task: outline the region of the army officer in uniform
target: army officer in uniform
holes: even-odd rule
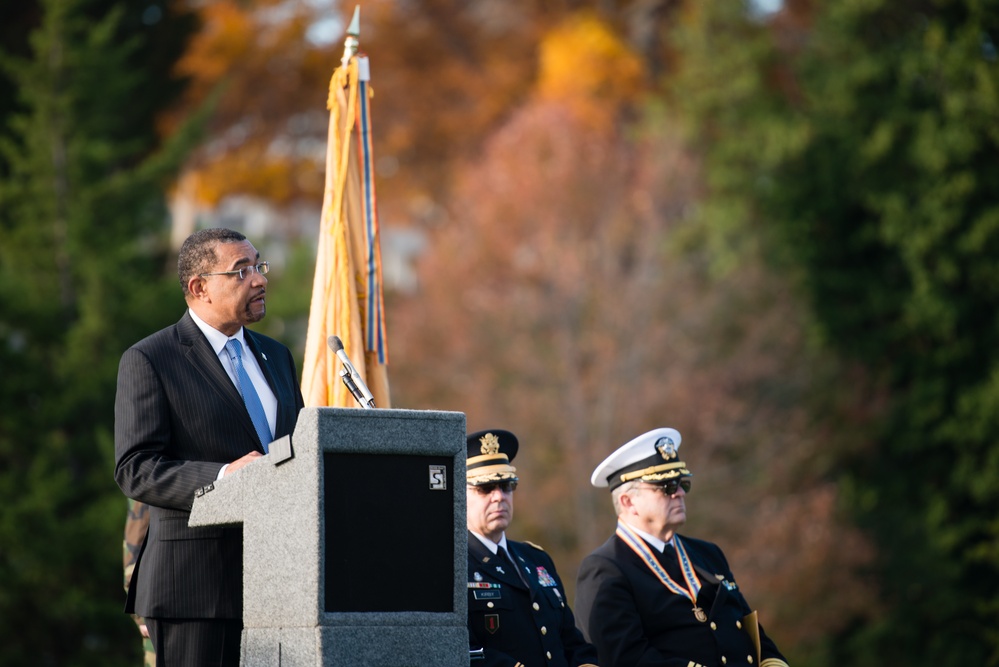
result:
[[[596,664],[596,650],[585,641],[577,628],[562,584],[551,558],[539,547],[530,543],[508,540],[505,533],[513,514],[513,495],[518,482],[516,470],[510,463],[518,451],[518,440],[513,433],[503,430],[489,430],[467,435],[468,619],[470,646],[476,667],[576,667]]]
[[[595,487],[609,487],[618,519],[615,535],[583,560],[578,575],[576,600],[580,623],[586,638],[596,646],[601,664],[617,667],[715,667],[741,665],[768,667],[788,667],[784,657],[763,630],[743,596],[720,548],[713,543],[676,534],[686,520],[685,499],[691,488],[691,473],[677,455],[682,437],[674,428],[660,428],[638,437],[618,449],[595,469],[590,481]]]

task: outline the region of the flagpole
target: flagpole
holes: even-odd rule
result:
[[[348,63],[352,57],[356,55],[359,47],[359,16],[360,6],[356,5],[352,18],[346,32],[347,36],[345,39],[344,52],[341,59],[342,67],[346,69]]]
[[[347,30],[341,64],[331,78],[327,104],[330,114],[327,149],[325,190],[302,377],[302,388],[307,406],[352,407],[353,397],[338,380],[339,361],[326,342],[333,337],[340,340],[360,379],[368,386],[378,408],[390,408],[381,267],[380,239],[376,209],[370,124],[368,59],[359,54],[359,6],[356,6]]]

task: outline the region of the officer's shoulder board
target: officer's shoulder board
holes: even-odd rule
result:
[[[544,552],[544,549],[540,546],[539,545],[529,541],[525,540],[524,543],[540,551]]]

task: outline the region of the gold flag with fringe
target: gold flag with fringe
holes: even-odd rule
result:
[[[376,408],[390,408],[380,246],[373,176],[370,124],[371,93],[367,57],[352,54],[335,70],[331,79],[327,106],[330,110],[324,197],[302,376],[302,390],[306,406],[357,407],[356,401],[339,377],[340,362],[327,344],[328,336],[335,335],[339,337],[350,360],[372,393]]]

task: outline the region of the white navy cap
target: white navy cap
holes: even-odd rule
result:
[[[681,477],[688,477],[692,474],[686,467],[685,462],[679,460],[678,453],[682,435],[674,428],[658,428],[637,437],[620,447],[595,468],[591,477],[591,485],[600,488],[608,487],[612,490],[629,481],[638,480],[655,484]]]

